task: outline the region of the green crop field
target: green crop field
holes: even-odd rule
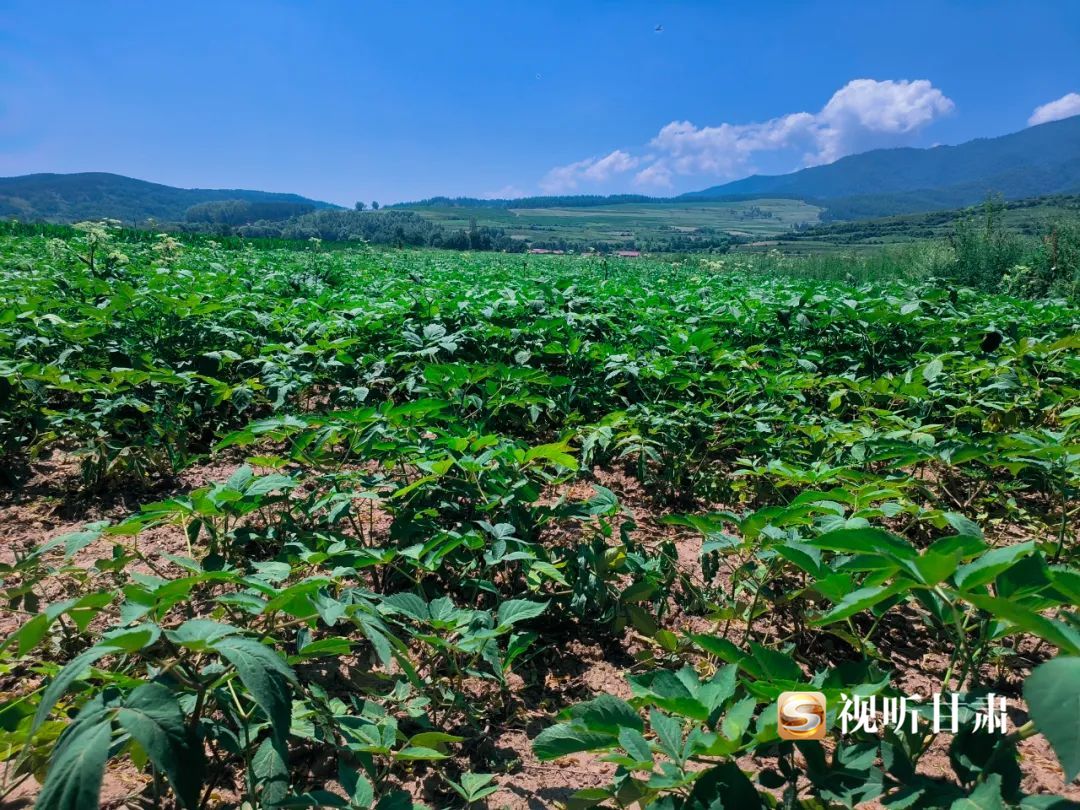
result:
[[[440,207],[410,209],[431,220],[452,229],[467,228],[474,219],[477,225],[501,227],[516,238],[537,241],[565,240],[571,242],[638,242],[665,238],[677,234],[729,234],[738,236],[766,238],[789,232],[793,226],[818,223],[820,209],[803,201],[780,199],[762,199],[745,202],[688,202],[684,204],[626,204],[581,208],[555,208],[523,209]]]
[[[801,260],[770,255],[667,261],[320,247],[318,242],[281,247],[117,234],[99,225],[38,235],[13,227],[0,234],[0,508],[3,641],[0,645],[0,805],[62,810],[116,806],[134,792],[144,807],[340,808],[567,807],[738,808],[1057,808],[1078,797],[1077,685],[1080,681],[1080,550],[1075,529],[1080,483],[1080,308],[1060,296],[1016,297],[933,279],[917,254]],[[708,204],[632,212],[649,229],[708,227],[765,234],[817,215],[799,203],[756,201],[774,216],[744,221],[740,205]],[[629,228],[621,210],[477,211],[504,226],[597,236]],[[823,692],[829,740],[779,738],[777,705],[782,692]],[[916,692],[899,721],[847,726],[851,702],[894,707]],[[984,727],[997,714],[995,696],[1008,702],[1004,729]],[[933,692],[956,710],[935,719]]]

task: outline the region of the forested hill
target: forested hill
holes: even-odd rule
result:
[[[111,218],[130,224],[142,225],[151,219],[161,222],[185,221],[191,207],[209,203],[231,203],[227,206],[215,206],[212,215],[244,219],[248,221],[282,219],[319,209],[336,208],[329,203],[310,199],[294,194],[247,190],[178,188],[108,173],[34,174],[0,179],[0,218],[31,221],[70,222],[88,219]]]
[[[842,158],[833,163],[778,176],[757,175],[681,196],[685,199],[718,199],[748,196],[780,196],[819,201],[831,209],[834,217],[842,211],[853,217],[963,206],[978,202],[993,193],[1011,199],[1080,191],[1080,115],[999,137],[978,139],[954,146],[941,146],[925,149],[908,148],[876,150]]]

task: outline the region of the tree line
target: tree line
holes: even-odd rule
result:
[[[303,240],[317,238],[327,242],[346,242],[361,241],[379,245],[519,253],[531,248],[571,251],[593,250],[604,253],[620,250],[642,250],[650,252],[726,252],[735,240],[726,234],[718,233],[704,235],[673,233],[665,237],[620,240],[528,239],[515,238],[499,226],[478,225],[474,218],[466,228],[450,228],[428,219],[415,212],[391,207],[369,210],[313,210],[286,218],[239,222],[245,211],[255,210],[253,204],[246,208],[224,203],[207,203],[195,207],[184,223],[174,224],[172,228],[191,233],[266,239]]]

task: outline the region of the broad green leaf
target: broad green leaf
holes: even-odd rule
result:
[[[923,367],[922,374],[923,378],[928,382],[932,382],[942,373],[943,365],[941,358],[935,358]]]
[[[335,794],[322,790],[314,790],[302,794],[287,797],[274,806],[278,808],[349,808],[349,801]]]
[[[1002,788],[1002,779],[999,773],[991,773],[986,778],[969,796],[957,799],[950,805],[950,810],[1006,810],[1006,806],[1003,800],[1001,792]]]
[[[653,764],[653,757],[651,747],[640,731],[632,728],[622,727],[618,733],[618,742],[636,762]]]
[[[113,652],[119,652],[132,653],[137,652],[155,643],[159,637],[161,632],[160,627],[153,624],[144,624],[129,628],[120,628],[103,633],[98,645],[109,648]]]
[[[425,805],[414,803],[409,794],[403,790],[392,790],[381,797],[375,807],[375,810],[428,810]]]
[[[952,512],[945,512],[942,516],[949,525],[957,532],[957,536],[966,536],[976,538],[981,540],[984,536],[980,526],[960,513]]]
[[[746,776],[735,762],[728,761],[717,764],[711,768],[695,782],[690,799],[686,805],[686,810],[723,810],[730,807],[740,810],[750,810],[773,806],[763,802],[753,784]]]
[[[803,571],[816,577],[821,571],[821,550],[804,543],[791,542],[773,547],[776,553]]]
[[[67,691],[77,678],[81,676],[96,661],[116,651],[107,647],[95,646],[85,651],[71,660],[56,676],[49,684],[43,693],[32,723],[30,733],[36,732],[45,721],[55,704]]]
[[[274,807],[286,797],[289,787],[289,772],[287,764],[287,749],[283,742],[269,736],[262,741],[251,761],[251,768],[259,787],[259,796],[263,806]]]
[[[567,810],[588,810],[599,805],[603,802],[614,798],[616,793],[613,789],[605,788],[584,788],[573,793],[567,801],[566,806]]]
[[[690,680],[685,669],[678,674],[664,669],[628,678],[635,696],[669,712],[691,718],[704,723],[709,717],[712,706],[705,703],[706,698],[700,695],[701,687],[696,675],[692,675],[692,687],[686,682]]]
[[[229,635],[216,642],[214,649],[235,667],[239,678],[255,701],[266,714],[274,730],[275,736],[282,746],[290,727],[291,701],[289,683],[296,681],[294,673],[276,652],[253,639],[237,635]]]
[[[470,802],[476,802],[497,791],[500,787],[492,783],[495,775],[466,772],[460,776],[460,786],[463,792],[463,798]]]
[[[549,602],[535,602],[528,600],[510,600],[500,603],[497,613],[498,627],[507,627],[519,622],[538,617],[547,607]]]
[[[892,583],[861,588],[849,594],[829,610],[811,622],[812,626],[822,626],[837,622],[868,609],[903,590],[906,585],[902,582],[898,581]]]
[[[85,705],[79,715],[61,735],[50,758],[45,782],[35,804],[35,810],[98,810],[99,796],[112,736],[112,715],[99,698]]]
[[[527,463],[538,459],[549,461],[573,471],[578,471],[578,462],[567,452],[571,448],[564,442],[559,443],[540,445],[527,451],[525,457]]]
[[[1061,656],[1046,662],[1037,667],[1025,681],[1023,691],[1031,717],[1039,731],[1043,733],[1053,748],[1065,773],[1065,782],[1071,782],[1080,772],[1080,657],[1070,656]]]
[[[677,720],[654,708],[650,713],[650,726],[657,737],[661,747],[666,754],[678,763],[683,762],[682,745],[682,726]]]
[[[748,646],[757,672],[756,677],[768,680],[802,681],[804,677],[803,672],[796,660],[791,656],[774,649],[752,641]],[[751,672],[744,666],[745,671]]]
[[[228,489],[241,490],[253,478],[254,473],[251,467],[245,464],[239,467],[230,477],[225,484]]]
[[[167,637],[175,643],[197,652],[209,651],[221,639],[239,632],[237,628],[207,619],[192,619],[183,623],[175,630],[166,631]]]
[[[119,725],[137,741],[157,768],[165,775],[182,805],[192,810],[197,807],[205,766],[201,742],[192,738],[177,700],[169,689],[157,683],[149,683],[135,688],[125,699],[116,716]]]
[[[724,716],[721,727],[722,734],[729,739],[737,742],[749,728],[757,702],[754,697],[747,697],[734,704]]]
[[[19,627],[19,629],[0,644],[0,651],[14,642],[18,656],[22,656],[37,646],[47,633],[51,622],[46,614],[42,613],[36,615]]]
[[[820,548],[838,552],[866,554],[870,555],[879,554],[898,560],[913,559],[918,556],[918,552],[908,541],[882,529],[871,527],[840,529],[828,532],[809,541],[810,545]]]
[[[712,635],[691,633],[690,636],[691,640],[706,652],[732,664],[738,664],[745,658],[750,657],[728,639]],[[749,674],[757,674],[752,672]]]
[[[958,534],[938,539],[929,547],[928,551],[955,556],[959,560],[975,558],[986,550],[987,544],[979,537],[962,534]]]
[[[422,598],[415,594],[407,592],[402,592],[382,597],[381,606],[391,608],[394,612],[399,612],[419,621],[426,621],[430,616],[427,603]]]
[[[606,749],[614,746],[617,742],[617,737],[613,734],[589,731],[571,724],[559,724],[543,730],[532,742],[533,752],[542,761],[552,760],[565,755],[585,751]]]
[[[657,588],[654,584],[644,580],[633,584],[626,588],[619,596],[620,601],[627,602],[640,602],[649,600],[655,593]]]
[[[408,742],[408,746],[415,746],[431,748],[442,745],[446,743],[455,743],[462,742],[465,738],[441,732],[421,732],[411,737]]]
[[[418,746],[408,746],[398,751],[393,754],[394,759],[402,761],[427,760],[437,760],[446,759],[448,755],[437,750],[430,748]]]
[[[339,637],[329,637],[307,644],[299,650],[298,656],[302,658],[310,658],[324,656],[339,656],[349,654],[352,648],[352,642],[345,638]]]
[[[250,496],[260,496],[268,494],[272,492],[294,488],[298,485],[297,481],[289,476],[278,474],[272,474],[254,479],[245,489],[245,495]]]
[[[1058,647],[1063,654],[1073,656],[1080,656],[1080,632],[1061,622],[1045,617],[1034,611],[1005,599],[962,592],[959,597],[986,611],[996,618],[1005,620],[1013,624],[1018,629],[1035,635]]]
[[[374,789],[366,775],[347,766],[343,761],[339,761],[338,770],[338,780],[351,799],[353,804],[363,808],[369,808],[374,800]]]
[[[1010,567],[1018,560],[1034,552],[1036,546],[1032,540],[1023,543],[995,548],[988,551],[975,560],[960,567],[956,572],[954,580],[958,588],[969,589],[991,582],[1001,573]]]
[[[576,726],[580,725],[589,730],[617,735],[620,728],[629,728],[641,731],[645,728],[637,711],[625,701],[612,695],[603,694],[592,700],[574,706],[569,710]]]
[[[737,685],[738,669],[736,665],[728,665],[718,669],[715,674],[709,681],[702,684],[698,694],[699,699],[703,702],[710,711],[710,715],[726,701],[735,694]]]
[[[31,558],[40,558],[50,551],[59,546],[64,545],[64,557],[70,558],[97,540],[108,525],[108,521],[101,521],[87,524],[86,528],[80,531],[61,535],[50,540],[35,549],[31,554]]]
[[[932,549],[928,549],[919,556],[913,559],[906,559],[902,561],[903,567],[913,575],[918,582],[928,586],[933,586],[941,582],[950,576],[957,570],[958,558],[955,554],[940,553]]]

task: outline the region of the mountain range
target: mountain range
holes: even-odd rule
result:
[[[981,138],[951,147],[881,149],[844,157],[830,164],[808,168],[785,175],[756,175],[680,196],[684,199],[703,199],[787,197],[817,202],[830,211],[831,218],[843,219],[926,211],[972,205],[993,194],[1009,199],[1080,192],[1080,115],[995,138]]]
[[[89,219],[112,218],[127,224],[143,225],[150,219],[160,222],[183,221],[190,208],[205,203],[231,201],[266,204],[299,213],[317,209],[338,208],[330,203],[314,200],[295,194],[236,189],[184,189],[108,173],[91,172],[67,174],[40,173],[0,179],[0,218],[27,221],[72,222]]]
[[[975,204],[991,195],[1017,199],[1047,195],[1080,193],[1080,115],[993,138],[982,138],[949,147],[879,149],[845,157],[834,162],[782,175],[756,175],[671,198],[652,198],[633,195],[541,197],[507,200],[484,200],[469,198],[441,198],[396,206],[405,208],[442,207],[531,208],[596,206],[648,201],[654,203],[737,199],[792,198],[822,206],[825,220],[848,220],[955,208]],[[36,174],[0,179],[0,218],[65,222],[106,217],[132,224],[185,220],[194,205],[226,201],[245,201],[252,216],[274,209],[282,216],[338,206],[296,195],[247,190],[183,189],[106,173]]]

